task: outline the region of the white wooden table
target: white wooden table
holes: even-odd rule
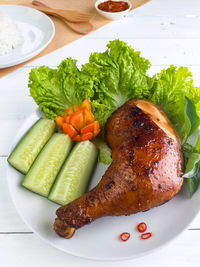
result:
[[[152,2],[134,12],[131,17],[123,21],[114,22],[99,30],[47,56],[34,61],[0,80],[0,157],[0,266],[40,267],[65,266],[123,266],[163,266],[200,266],[200,258],[199,254],[200,246],[200,213],[186,231],[174,241],[163,248],[153,253],[142,258],[121,262],[96,262],[71,256],[55,249],[46,244],[33,233],[29,229],[18,215],[10,198],[7,185],[6,176],[7,157],[9,152],[9,148],[16,133],[26,117],[35,110],[36,106],[29,94],[27,86],[27,81],[29,72],[32,67],[43,65],[48,65],[54,67],[58,65],[63,58],[70,56],[78,59],[79,65],[86,62],[91,52],[105,50],[105,46],[109,40],[117,38],[126,41],[136,49],[142,51],[142,55],[149,59],[152,63],[151,73],[155,73],[161,69],[173,64],[178,66],[183,65],[189,67],[194,76],[196,84],[200,85],[200,0],[152,0]]]

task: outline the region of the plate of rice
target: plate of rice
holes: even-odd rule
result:
[[[41,12],[37,10],[28,7],[15,5],[0,5],[0,69],[13,66],[19,64],[28,60],[32,58],[41,52],[51,41],[55,33],[55,29],[54,24],[50,18]]]

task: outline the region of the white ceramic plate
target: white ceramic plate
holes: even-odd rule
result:
[[[107,217],[101,218],[90,224],[85,226],[78,230],[72,238],[67,240],[59,237],[53,230],[53,226],[56,210],[59,206],[48,200],[27,190],[20,185],[24,176],[8,165],[7,178],[11,196],[16,207],[19,213],[28,226],[40,237],[48,243],[57,248],[68,253],[85,258],[100,260],[122,260],[145,255],[160,247],[173,239],[184,230],[185,230],[198,213],[200,206],[200,192],[197,192],[191,199],[188,193],[187,184],[184,185],[181,191],[175,198],[163,205],[152,209],[148,211],[129,216],[111,217]],[[37,111],[27,118],[18,133],[14,141],[12,149],[20,139],[41,115]],[[145,221],[148,226],[148,231],[152,232],[152,238],[145,240],[141,240],[136,228],[139,223]],[[92,179],[90,189],[100,180],[106,168],[103,164],[98,164]],[[119,235],[125,231],[129,232],[132,237],[126,242],[119,241]]]
[[[0,56],[0,69],[16,65],[26,61],[30,59],[40,53],[50,42],[54,36],[55,30],[54,24],[50,18],[41,12],[31,8],[23,6],[13,5],[0,5],[0,10],[8,15],[15,23],[18,27],[21,33],[22,37],[22,41],[12,52],[2,56]]]

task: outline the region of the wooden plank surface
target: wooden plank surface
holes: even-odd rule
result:
[[[127,20],[114,22],[80,40],[44,57],[30,63],[6,77],[0,79],[0,120],[1,126],[0,143],[0,186],[1,190],[0,199],[0,266],[18,266],[22,267],[29,266],[45,267],[58,266],[95,266],[125,266],[167,266],[200,266],[199,250],[200,246],[200,214],[196,218],[185,232],[179,237],[171,243],[160,250],[143,258],[123,262],[115,262],[105,263],[85,260],[68,255],[53,248],[43,242],[34,234],[29,229],[24,223],[17,213],[9,195],[6,179],[6,174],[7,156],[9,152],[9,148],[16,133],[25,118],[35,110],[36,106],[31,98],[27,87],[28,75],[31,68],[43,65],[47,65],[55,67],[66,57],[70,56],[78,59],[78,64],[80,65],[86,62],[91,52],[96,51],[103,51],[108,41],[117,38],[126,41],[136,49],[141,51],[142,55],[150,59],[152,63],[151,74],[155,73],[171,64],[188,66],[194,76],[196,85],[200,85],[200,17],[199,13],[200,7],[200,2],[196,0],[187,1],[187,0],[168,1],[154,0],[142,8],[135,11]]]

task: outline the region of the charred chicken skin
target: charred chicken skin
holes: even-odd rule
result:
[[[147,210],[165,203],[174,197],[180,191],[183,181],[182,175],[183,167],[183,159],[180,140],[178,135],[168,118],[161,108],[149,101],[133,99],[127,102],[112,114],[105,125],[105,139],[112,150],[112,157],[113,161],[96,187],[79,198],[73,201],[67,205],[59,208],[56,213],[57,217],[54,224],[54,229],[58,235],[68,238],[72,236],[75,230],[87,224],[92,222],[96,219],[105,216],[113,216],[128,215]]]

